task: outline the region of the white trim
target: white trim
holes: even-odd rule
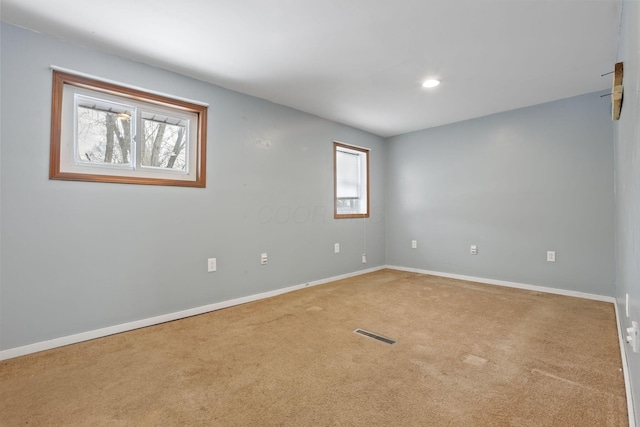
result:
[[[50,65],[50,69],[87,78],[88,78],[106,83],[113,84],[127,88],[145,92],[156,95],[162,96],[168,98],[186,102],[207,107],[209,107],[209,104],[204,102],[181,97],[166,93],[152,90],[138,86],[132,85],[86,73],[54,65]]]
[[[621,327],[617,300],[616,302],[614,302],[616,321],[619,340],[620,350],[622,363],[622,367],[625,385],[627,406],[630,427],[636,426],[635,419],[635,414],[633,402],[633,397],[630,382],[629,369],[626,352],[626,341]]]
[[[407,267],[387,265],[387,268],[397,270],[444,277],[487,284],[521,289],[547,293],[562,295],[606,302],[615,303],[615,298],[613,297],[575,291],[553,288],[539,286],[506,281],[491,279],[463,275],[440,272]]]
[[[522,289],[567,296],[575,297],[612,303],[614,306],[621,356],[623,374],[625,383],[626,397],[629,421],[629,426],[633,427],[636,426],[632,392],[630,384],[629,370],[626,353],[625,340],[622,333],[617,300],[613,297],[575,291],[544,287],[513,282],[447,273],[426,270],[407,267],[387,265],[386,268],[397,270],[457,279],[493,285]]]
[[[445,273],[407,267],[386,265],[344,274],[275,290],[185,310],[81,333],[0,351],[0,360],[4,360],[72,344],[171,321],[193,316],[271,297],[305,288],[324,284],[381,270],[386,268],[390,269],[458,279],[488,284],[576,297],[601,301],[610,302],[614,304],[625,386],[629,420],[629,426],[635,426],[635,417],[626,353],[626,348],[621,329],[617,301],[611,297],[524,284],[455,274]]]
[[[0,360],[4,360],[89,340],[171,321],[193,316],[271,297],[309,287],[323,284],[385,269],[385,265],[372,268],[344,274],[275,290],[211,304],[126,323],[44,341],[0,351]]]

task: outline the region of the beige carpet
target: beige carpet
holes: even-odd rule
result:
[[[115,425],[314,426],[627,426],[625,394],[613,304],[492,286],[397,271],[385,270],[203,315],[0,362],[0,424],[4,426],[31,425]],[[393,346],[351,332],[359,327],[398,341]]]

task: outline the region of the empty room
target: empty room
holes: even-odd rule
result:
[[[0,0],[0,425],[428,426],[637,426],[640,404],[640,4],[637,0],[490,0],[160,1]]]

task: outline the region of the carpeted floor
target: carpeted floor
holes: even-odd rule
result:
[[[404,272],[384,270],[194,317],[0,362],[0,425],[96,425],[319,426],[628,426],[625,393],[613,304],[493,286]],[[359,327],[398,341],[393,346],[351,332]]]

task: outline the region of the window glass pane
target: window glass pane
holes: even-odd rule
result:
[[[92,98],[77,96],[76,101],[76,161],[80,163],[131,166],[131,144],[133,107]]]
[[[187,141],[187,134],[188,128],[186,120],[179,119],[146,112],[142,112],[142,119],[141,165],[145,167],[164,168],[179,171],[187,171],[188,146]]]
[[[344,218],[369,217],[368,172],[368,159],[369,149],[345,145],[334,141],[335,187],[335,193],[334,218]]]
[[[337,210],[339,214],[358,213],[360,212],[360,200],[356,198],[337,198]]]
[[[107,82],[54,70],[52,74],[52,102],[50,163],[49,178],[53,179],[134,184],[206,187],[206,152],[207,106],[202,103],[173,98]]]
[[[360,155],[338,150],[336,154],[337,168],[337,198],[359,198],[360,171]]]

